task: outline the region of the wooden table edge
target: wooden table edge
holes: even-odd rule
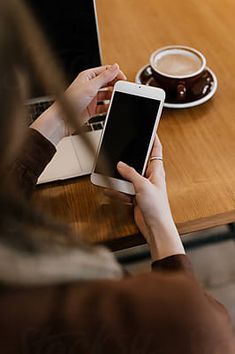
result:
[[[235,210],[231,211],[211,216],[212,217],[207,217],[199,218],[194,220],[181,223],[176,223],[176,225],[180,235],[184,235],[185,234],[203,230],[215,227],[224,225],[235,222]]]
[[[187,234],[212,228],[218,226],[220,226],[235,222],[235,208],[233,211],[227,212],[220,214],[215,215],[211,217],[207,217],[201,218],[194,220],[181,223],[176,223],[176,226],[182,238]],[[146,242],[144,238],[141,233],[136,233],[134,234],[114,239],[101,242],[101,244],[108,247],[112,251],[116,251],[133,247],[145,244]]]

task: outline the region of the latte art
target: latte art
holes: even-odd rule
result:
[[[171,76],[178,76],[191,75],[199,70],[200,70],[201,66],[202,66],[202,62],[200,58],[192,53],[183,53],[183,51],[180,53],[165,53],[165,54],[155,58],[155,65],[154,65],[157,71],[163,74]]]

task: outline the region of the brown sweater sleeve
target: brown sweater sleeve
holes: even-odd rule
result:
[[[32,192],[37,182],[38,178],[43,171],[54,155],[56,151],[56,149],[53,144],[37,131],[33,129],[29,128],[21,151],[18,158],[17,158],[12,167],[10,172],[16,183],[23,193],[29,196]]]
[[[189,259],[186,255],[182,254],[178,254],[180,255],[175,255],[164,258],[153,262],[152,265],[152,270],[157,271],[182,271],[189,274],[189,275],[193,275],[194,274],[193,269],[191,263]]]
[[[152,263],[152,270],[154,271],[167,272],[172,274],[176,274],[179,272],[183,273],[188,276],[197,283],[198,282],[191,263],[187,255],[179,254],[180,255],[175,255],[164,258],[165,259],[158,260]],[[204,294],[207,299],[213,306],[217,308],[224,313],[224,316],[227,316],[229,320],[229,315],[227,311],[224,306],[208,293],[204,291]]]

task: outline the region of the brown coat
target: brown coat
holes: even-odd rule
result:
[[[1,286],[0,291],[0,354],[100,354],[125,354],[226,354],[235,353],[235,339],[230,319],[223,306],[219,304],[202,290],[193,273],[187,256],[177,255],[153,263],[151,273],[137,276],[128,276],[120,280],[107,280],[75,282],[50,286],[19,287]],[[31,131],[28,139],[27,148],[22,158],[16,162],[14,169],[22,186],[30,192],[38,176],[54,153],[54,147],[37,132]]]

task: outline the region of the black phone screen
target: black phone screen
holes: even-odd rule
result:
[[[123,179],[118,172],[116,167],[118,162],[122,161],[135,168],[140,173],[142,173],[153,130],[160,104],[159,100],[129,94],[116,91],[114,95],[100,150],[94,173],[103,174],[103,175],[107,174],[102,166],[102,160],[105,159],[107,161],[109,169],[109,177],[120,179]]]

